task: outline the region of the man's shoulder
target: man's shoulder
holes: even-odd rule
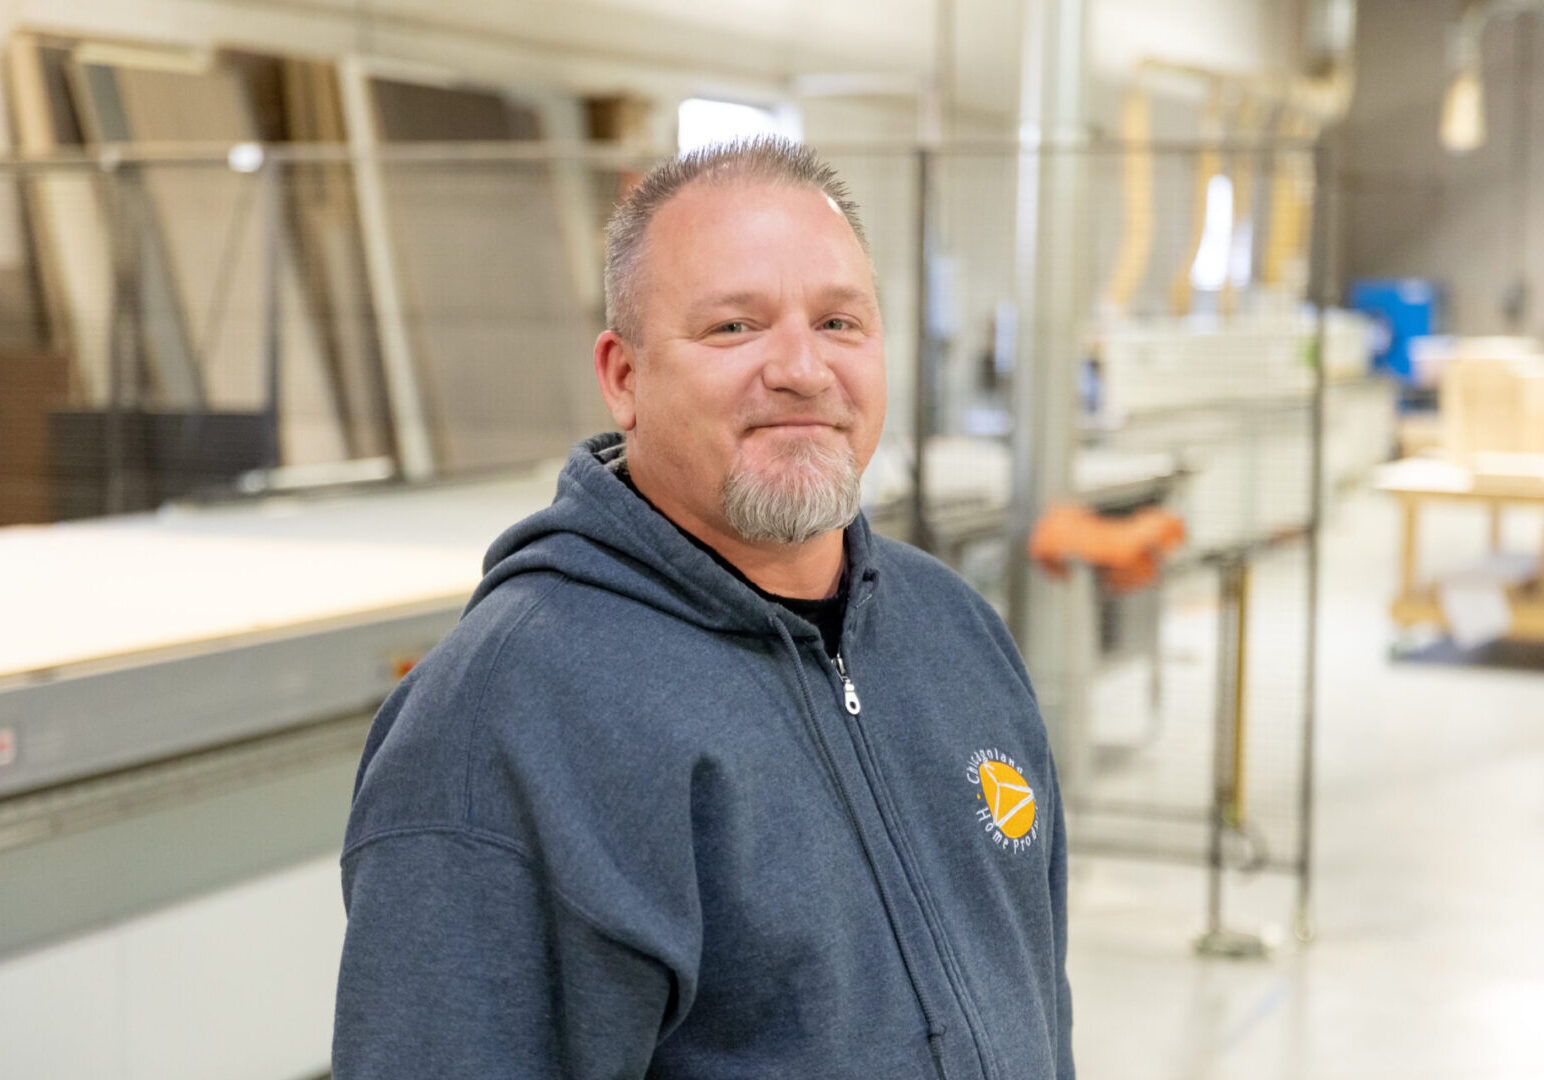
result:
[[[924,622],[935,631],[964,637],[990,644],[1027,686],[1028,680],[1011,634],[994,607],[961,576],[938,558],[910,544],[881,537],[874,537],[874,561],[890,599],[883,607],[892,611],[904,625]]]
[[[547,637],[547,624],[555,611],[563,611],[562,594],[570,584],[562,574],[550,569],[510,577],[480,596],[465,609],[456,624],[426,659],[436,661],[440,666],[484,663],[498,653],[511,650],[523,653]]]
[[[638,602],[624,594],[599,586],[556,565],[523,570],[494,581],[485,581],[465,611],[454,633],[478,639],[520,637],[533,646],[559,629],[579,633],[602,627],[618,617],[618,612],[636,607]]]
[[[486,593],[404,679],[378,713],[366,751],[349,828],[349,845],[405,828],[446,827],[517,839],[531,835],[533,825],[523,817],[532,791],[563,801],[613,781],[647,747],[652,774],[663,775],[686,756],[671,736],[669,698],[647,670],[680,671],[688,665],[641,664],[625,646],[635,629],[617,627],[618,599],[554,570],[511,576]],[[658,633],[647,640],[656,653]]]
[[[875,535],[872,540],[875,566],[887,577],[893,578],[904,587],[927,590],[936,600],[955,602],[971,608],[989,607],[984,600],[958,573],[937,557],[909,543]]]

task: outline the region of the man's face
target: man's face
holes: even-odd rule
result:
[[[691,184],[658,211],[647,233],[641,276],[642,332],[630,378],[630,402],[616,417],[630,433],[629,463],[638,484],[662,510],[690,529],[702,523],[718,531],[739,532],[724,516],[725,490],[750,487],[795,499],[836,468],[863,470],[875,450],[883,422],[885,393],[882,325],[868,260],[840,210],[823,193],[807,188],[742,180]]]

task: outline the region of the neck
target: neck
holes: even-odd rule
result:
[[[734,535],[724,536],[704,535],[689,525],[685,527],[735,566],[758,587],[774,595],[797,599],[824,599],[837,595],[845,561],[842,529],[830,531],[801,544],[750,543]]]
[[[799,544],[747,540],[728,528],[727,523],[706,519],[659,489],[633,468],[630,473],[633,484],[641,494],[671,521],[714,550],[760,588],[774,595],[797,599],[824,599],[837,595],[845,562],[844,530],[832,530]]]

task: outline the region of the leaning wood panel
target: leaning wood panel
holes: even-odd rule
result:
[[[71,356],[70,381],[77,401],[97,407],[108,402],[111,382],[111,316],[114,292],[108,223],[99,199],[100,174],[82,169],[58,169],[30,175],[23,185],[52,347]],[[17,149],[24,155],[45,155],[80,145],[81,137],[66,79],[70,43],[19,31],[6,44],[6,73]]]
[[[348,165],[332,163],[291,163],[284,170],[285,207],[297,249],[298,267],[311,317],[320,332],[349,455],[355,459],[395,453],[373,309],[360,234],[361,225]],[[275,60],[284,138],[292,142],[343,144],[346,140],[337,72],[332,62],[284,58]]]
[[[340,88],[349,145],[354,157],[354,177],[371,298],[377,321],[385,386],[390,404],[399,468],[408,480],[425,480],[435,475],[436,463],[403,310],[402,291],[396,268],[398,258],[390,228],[381,164],[374,158],[380,141],[372,113],[369,66],[360,58],[347,58],[340,71]]]
[[[593,329],[573,282],[555,178],[551,165],[538,161],[473,161],[451,167],[402,163],[383,168],[383,199],[398,256],[396,269],[417,377],[440,464],[446,470],[482,469],[560,456],[580,434],[578,418],[589,415],[571,371],[586,369]],[[377,135],[387,143],[463,141],[488,142],[536,138],[541,134],[537,113],[491,89],[453,84],[441,85],[378,74],[370,78],[370,98]]]
[[[160,164],[144,167],[139,183],[164,254],[173,303],[187,328],[205,399],[214,408],[249,409],[266,403],[268,361],[264,350],[265,230],[278,229],[280,446],[282,462],[292,464],[335,461],[347,456],[321,338],[298,279],[295,251],[279,214],[281,203],[264,198],[265,175],[233,171],[222,164]],[[80,67],[110,69],[122,134],[134,142],[226,145],[257,141],[262,135],[244,72],[213,57],[189,63],[185,53],[119,49],[107,54],[81,52]],[[112,65],[93,63],[94,55],[116,61]]]
[[[162,230],[161,216],[145,187],[139,165],[114,169],[107,184],[110,243],[121,286],[128,286],[130,296],[119,296],[119,303],[130,302],[146,366],[151,374],[157,403],[176,408],[202,408],[207,398],[182,304],[174,281],[175,267]],[[68,72],[87,144],[131,142],[135,139],[123,110],[116,69],[109,65],[81,59],[89,46],[74,49]],[[142,394],[135,394],[133,404],[144,404]]]

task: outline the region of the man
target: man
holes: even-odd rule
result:
[[[575,448],[551,505],[497,539],[463,621],[383,705],[365,750],[342,861],[349,920],[338,995],[333,1066],[340,1077],[1070,1078],[1070,999],[1065,973],[1065,827],[1045,733],[1014,645],[991,609],[938,562],[871,533],[858,510],[858,479],[878,443],[885,402],[882,322],[856,211],[835,175],[804,149],[776,140],[712,149],[660,166],[620,207],[608,233],[607,329],[595,346],[596,375],[621,435],[599,436]]]

